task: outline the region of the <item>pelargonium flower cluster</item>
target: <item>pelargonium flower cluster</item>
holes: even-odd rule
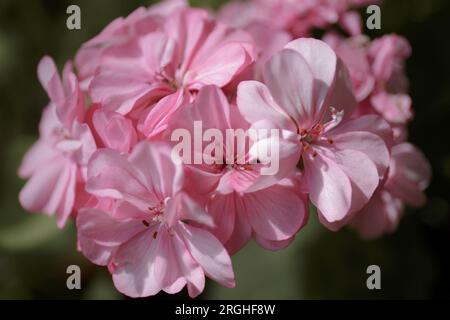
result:
[[[388,35],[372,41],[361,33],[361,22],[352,8],[367,1],[285,0],[232,2],[215,14],[205,10],[192,8],[182,0],[169,0],[148,8],[139,8],[128,16],[114,20],[100,34],[83,45],[72,62],[66,63],[61,78],[52,59],[45,56],[38,65],[38,77],[50,99],[41,119],[39,139],[24,157],[19,174],[28,181],[20,193],[20,202],[26,210],[54,215],[61,229],[70,218],[76,221],[79,250],[95,264],[107,267],[118,290],[131,297],[147,297],[161,292],[177,293],[186,286],[191,298],[202,293],[206,276],[229,288],[235,286],[231,257],[252,238],[263,248],[274,250],[288,247],[307,222],[310,206],[315,207],[321,223],[332,231],[348,225],[365,238],[373,238],[395,230],[406,204],[416,206],[423,205],[431,173],[427,160],[419,150],[407,141],[407,125],[413,116],[411,99],[408,94],[404,65],[411,49],[406,39],[396,35]],[[245,134],[243,148],[237,148],[237,135],[223,141],[214,140],[212,136],[181,151],[173,134],[179,130],[194,137],[199,123],[205,133],[213,129],[224,137],[231,131]],[[328,30],[323,39],[310,38],[313,28]],[[336,24],[341,24],[349,35],[337,33]],[[250,130],[265,130],[266,135],[249,135]],[[276,171],[266,175],[273,161],[277,161]],[[186,161],[188,153],[199,161]]]

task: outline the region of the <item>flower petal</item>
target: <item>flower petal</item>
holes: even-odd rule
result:
[[[325,157],[322,157],[319,152],[315,157],[309,153],[304,153],[303,157],[305,169],[304,171],[309,191],[310,200],[324,215],[328,222],[333,222],[341,220],[348,214],[351,209],[352,189],[350,180],[342,169],[337,164]]]
[[[215,237],[208,232],[199,228],[184,224],[180,224],[179,230],[189,251],[196,261],[201,265],[204,270],[206,275],[223,285],[227,287],[235,287],[234,275],[231,263],[231,260],[226,250]]]
[[[292,118],[295,123],[303,129],[308,129],[316,122],[320,109],[321,105],[316,105],[313,96],[315,81],[313,74],[306,60],[297,52],[291,49],[284,49],[270,59],[266,65],[264,72],[264,79],[272,95],[277,103],[282,109],[288,117]]]
[[[274,123],[274,127],[277,128],[284,129],[296,132],[296,127],[289,115],[282,110],[280,106],[277,105],[267,87],[262,83],[255,81],[243,81],[238,85],[237,100],[237,104],[241,113],[247,122],[254,123],[263,120],[269,120]]]
[[[163,288],[159,287],[154,275],[154,264],[157,253],[157,249],[159,242],[159,238],[154,239],[153,235],[156,230],[156,226],[155,229],[150,229],[137,235],[121,246],[117,251],[113,259],[113,270],[112,274],[114,283],[117,289],[124,294],[131,297],[145,297],[157,294]],[[139,251],[139,255],[135,254]]]
[[[255,234],[264,239],[272,241],[283,241],[293,237],[305,223],[307,216],[306,199],[304,195],[299,192],[298,186],[294,184],[290,186],[280,185],[275,185],[257,192],[251,193],[246,193],[242,198],[250,224],[251,224]]]

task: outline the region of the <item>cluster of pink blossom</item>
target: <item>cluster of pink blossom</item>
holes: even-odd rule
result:
[[[287,247],[307,222],[310,204],[315,207],[321,223],[332,231],[348,225],[367,239],[395,230],[405,204],[419,206],[425,201],[424,191],[430,180],[430,168],[422,153],[406,140],[406,125],[412,119],[411,100],[407,93],[404,63],[411,50],[406,40],[394,34],[371,41],[361,33],[361,21],[350,8],[368,2],[359,0],[259,0],[230,3],[217,13],[191,8],[183,0],[169,0],[148,8],[139,8],[128,16],[114,20],[100,34],[83,45],[72,62],[66,63],[61,78],[52,59],[45,56],[38,65],[38,77],[50,99],[40,123],[40,137],[25,157],[18,173],[28,180],[20,194],[20,202],[27,210],[56,216],[58,226],[62,228],[70,217],[76,221],[79,250],[95,264],[107,266],[119,291],[131,297],[151,296],[160,292],[177,293],[186,286],[192,298],[203,292],[206,276],[229,288],[235,285],[230,256],[236,253],[252,238],[262,247],[272,251]],[[271,134],[255,137],[247,136],[245,148],[235,151],[234,141],[218,142],[208,156],[214,158],[212,163],[185,163],[181,154],[174,157],[173,131],[180,128],[192,133],[198,120],[205,129],[234,130],[266,129]],[[273,145],[278,149],[279,168],[275,174],[266,175],[261,172],[271,164],[265,160]],[[307,37],[313,28],[325,28],[328,32],[322,40]],[[337,23],[350,32],[348,36],[332,31]],[[193,153],[207,153],[211,148],[194,148]]]

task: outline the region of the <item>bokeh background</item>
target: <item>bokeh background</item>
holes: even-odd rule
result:
[[[347,230],[331,233],[319,225],[314,214],[291,247],[281,252],[268,252],[251,243],[233,258],[238,288],[229,290],[209,282],[201,299],[276,299],[419,298],[450,298],[450,196],[450,43],[448,39],[450,18],[450,0],[385,0],[382,9],[382,31],[369,32],[370,37],[394,32],[405,36],[411,43],[414,51],[407,68],[416,115],[411,127],[410,140],[422,149],[432,164],[433,180],[427,192],[429,200],[426,206],[418,210],[409,210],[395,234],[370,242],[361,240],[352,232]],[[0,0],[0,299],[125,299],[113,287],[111,278],[105,269],[93,265],[75,250],[76,238],[74,224],[69,224],[61,231],[57,229],[54,220],[45,216],[26,213],[18,204],[17,195],[23,183],[17,176],[16,172],[24,153],[37,137],[37,128],[41,112],[48,101],[36,78],[36,65],[44,54],[51,54],[60,66],[73,56],[79,46],[94,35],[115,18],[129,13],[140,5],[148,5],[153,1],[123,0],[54,0]],[[70,31],[65,27],[66,9],[70,4],[80,5],[82,13],[82,30]],[[372,264],[380,265],[382,273],[382,290],[369,291],[366,287],[366,267]],[[82,290],[69,291],[66,287],[66,267],[75,264],[82,268]],[[190,2],[194,5],[216,7],[224,1],[199,0]],[[155,299],[186,298],[186,293],[176,296],[160,295]]]

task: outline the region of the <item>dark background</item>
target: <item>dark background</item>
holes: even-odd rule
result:
[[[276,253],[264,251],[252,243],[233,258],[238,288],[230,290],[209,282],[202,298],[256,298],[279,299],[322,298],[450,298],[450,216],[449,212],[450,168],[450,46],[449,38],[450,2],[443,0],[385,0],[382,10],[382,30],[373,36],[395,32],[406,37],[413,47],[413,56],[408,60],[407,68],[416,116],[410,128],[410,140],[422,149],[430,161],[433,169],[433,181],[427,192],[429,200],[426,206],[418,210],[408,210],[397,232],[376,241],[363,241],[348,229],[333,234],[320,226],[313,213],[310,222],[298,236],[294,244],[286,250]],[[48,100],[36,77],[36,65],[44,54],[52,55],[60,66],[74,55],[79,45],[95,35],[114,18],[127,14],[140,5],[148,5],[152,1],[122,0],[37,1],[0,0],[0,299],[18,298],[23,299],[37,298],[92,299],[125,298],[114,289],[108,271],[89,263],[75,248],[76,239],[74,225],[69,223],[63,231],[57,230],[53,218],[27,213],[18,205],[17,196],[23,183],[16,174],[22,155],[37,137],[37,127],[41,113]],[[82,30],[70,31],[65,27],[66,9],[70,4],[80,5],[82,14]],[[74,263],[82,268],[82,290],[69,291],[66,287],[66,267]],[[372,264],[380,265],[382,275],[382,290],[370,291],[366,288],[366,267]],[[221,1],[190,1],[194,5],[217,6]],[[168,298],[166,294],[156,298]],[[176,298],[185,297],[185,292]]]

